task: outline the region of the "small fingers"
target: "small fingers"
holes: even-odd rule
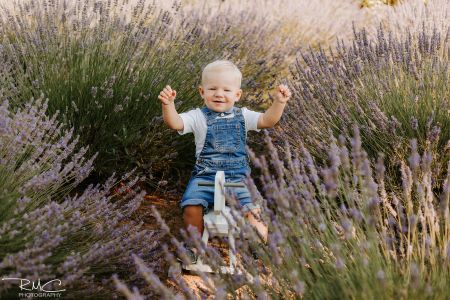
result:
[[[170,94],[170,91],[166,88],[165,88],[160,92],[168,95]]]
[[[165,91],[170,95],[172,95],[173,91],[171,87],[168,85],[164,88],[164,92]]]
[[[158,98],[162,97],[163,98],[168,98],[168,95],[165,93],[167,92],[161,91],[158,97]]]
[[[282,84],[281,83],[278,87],[278,91],[285,97],[290,97],[291,95],[291,93],[289,89],[286,85]]]
[[[278,87],[278,88],[280,91],[284,91],[288,90],[288,87],[286,85],[282,84],[281,83]]]
[[[291,93],[289,89],[287,89],[284,91],[284,95],[287,97],[290,97],[291,95]]]
[[[172,89],[168,84],[163,90],[161,93],[164,93],[165,96],[169,98],[174,98],[176,95],[176,91]]]
[[[170,98],[171,96],[171,92],[167,91],[169,90],[164,89],[161,93],[163,95],[167,98]]]

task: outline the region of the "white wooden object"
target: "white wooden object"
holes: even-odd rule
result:
[[[200,182],[198,186],[210,186],[214,185],[214,209],[204,216],[204,229],[202,237],[202,241],[207,244],[209,239],[216,236],[221,237],[228,237],[229,247],[229,266],[220,266],[220,272],[234,274],[236,267],[235,242],[235,235],[239,233],[236,222],[231,214],[231,209],[225,205],[225,187],[245,187],[245,185],[241,183],[225,183],[225,175],[224,171],[217,171],[214,184],[211,182]],[[183,269],[192,271],[213,272],[212,268],[208,265],[203,263],[201,256],[199,256],[196,264],[187,265],[183,265]]]

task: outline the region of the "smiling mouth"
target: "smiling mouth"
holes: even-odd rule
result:
[[[219,103],[226,103],[223,101],[215,100],[212,102]]]

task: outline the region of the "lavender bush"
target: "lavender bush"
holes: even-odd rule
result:
[[[264,19],[265,26],[275,24],[277,29],[273,38],[282,43],[275,49],[284,55],[282,63],[288,65],[295,61],[295,56],[290,56],[285,53],[286,49],[306,49],[310,47],[315,48],[319,45],[334,46],[336,39],[351,40],[352,28],[352,23],[358,27],[370,24],[371,20],[367,18],[365,11],[360,9],[357,1],[347,0],[338,1],[328,0],[309,1],[305,0],[268,0],[262,1],[240,0],[213,1],[195,0],[186,5],[186,10],[190,13],[202,14],[204,18],[213,20],[219,17],[228,16],[229,21],[239,32],[239,28],[245,28],[249,26],[241,17],[230,18],[229,16],[240,16],[249,12],[253,15]],[[263,41],[270,43],[271,39]]]
[[[4,9],[1,14],[1,54],[8,63],[8,72],[3,75],[1,86],[2,94],[12,99],[11,105],[16,105],[33,96],[38,97],[42,91],[50,99],[48,113],[62,112],[58,119],[75,128],[75,133],[80,135],[81,144],[90,146],[89,155],[99,152],[95,169],[92,174],[109,175],[112,171],[123,172],[137,166],[150,180],[152,176],[166,177],[169,164],[176,161],[181,170],[185,162],[192,160],[192,152],[185,150],[191,146],[191,138],[175,139],[176,135],[163,126],[160,107],[156,96],[164,85],[169,84],[177,89],[179,97],[178,103],[180,112],[201,104],[197,89],[202,67],[213,59],[222,58],[231,58],[239,64],[244,71],[246,98],[259,99],[258,93],[262,87],[270,86],[275,77],[286,65],[282,63],[284,55],[293,55],[295,50],[285,46],[286,35],[274,38],[278,33],[278,23],[267,23],[263,17],[255,15],[252,11],[242,12],[234,17],[240,22],[231,22],[227,14],[221,14],[213,19],[206,19],[205,14],[184,12],[178,2],[173,2],[173,6],[166,9],[141,1],[132,6],[128,14],[121,15],[126,5],[117,1],[105,2],[79,1],[75,3],[60,0],[48,1],[28,1],[17,4],[16,11]],[[178,154],[189,153],[184,157],[174,159]]]
[[[404,147],[410,139],[416,138],[419,149],[423,149],[429,144],[433,144],[433,151],[443,153],[433,163],[433,182],[444,181],[446,174],[446,166],[448,157],[445,151],[450,135],[448,120],[448,104],[450,93],[448,88],[449,76],[449,44],[450,30],[444,32],[423,30],[416,33],[411,33],[405,38],[398,38],[380,28],[376,42],[369,40],[365,31],[356,31],[351,47],[340,43],[336,51],[331,51],[329,57],[325,50],[305,53],[298,60],[293,71],[292,87],[296,99],[289,105],[277,135],[279,140],[287,140],[297,150],[301,143],[318,159],[325,159],[331,131],[334,135],[343,134],[349,141],[351,134],[348,124],[357,123],[361,129],[361,140],[373,162],[378,152],[386,153],[386,165],[390,173],[396,172],[401,161],[408,157]]]
[[[256,2],[259,9],[255,10],[255,1],[249,0],[204,1],[200,0],[186,0],[186,9],[191,12],[204,11],[209,14],[211,18],[216,18],[218,13],[225,12],[229,15],[234,15],[247,10],[251,10],[258,15],[265,16],[266,22],[279,22],[279,35],[289,34],[289,43],[285,46],[301,49],[311,47],[315,48],[320,45],[325,48],[330,46],[334,48],[337,39],[348,41],[352,39],[352,23],[358,28],[365,27],[370,38],[376,38],[378,28],[381,22],[384,29],[399,37],[411,32],[419,32],[425,24],[426,30],[431,30],[435,27],[441,32],[446,31],[448,27],[448,17],[450,13],[450,2],[443,0],[408,0],[404,1],[390,0],[343,0],[339,1],[325,0],[312,1],[302,0],[268,0]],[[286,57],[286,61],[290,61],[290,57]],[[276,7],[276,14],[274,14],[274,7]]]
[[[246,98],[252,100],[252,107],[268,97],[260,92],[270,86],[278,74],[286,74],[286,67],[293,61],[296,52],[309,46],[331,45],[336,38],[348,40],[352,22],[357,26],[366,25],[371,35],[380,20],[400,33],[404,32],[412,15],[416,25],[433,20],[445,24],[448,5],[445,1],[407,1],[393,8],[389,7],[382,11],[359,9],[357,1],[298,1],[284,0],[280,2],[266,1],[258,4],[258,10],[253,9],[254,1],[230,1],[220,2],[190,1],[182,6],[180,2],[112,1],[89,1],[42,0],[38,1],[21,1],[15,4],[7,3],[1,14],[1,78],[0,90],[12,100],[11,105],[24,102],[32,96],[37,97],[43,92],[50,97],[49,112],[61,111],[60,119],[73,127],[83,143],[92,145],[88,154],[99,152],[96,168],[91,174],[108,175],[114,170],[120,172],[136,166],[152,183],[151,176],[165,177],[182,172],[185,162],[191,163],[193,149],[189,147],[190,138],[178,139],[162,125],[158,106],[153,100],[162,86],[168,83],[177,88],[182,101],[179,107],[181,111],[200,104],[195,87],[201,67],[210,60],[221,57],[234,59],[244,71]],[[395,25],[390,20],[405,20]],[[178,170],[166,167],[175,164]],[[277,6],[277,13],[273,14],[273,6]],[[414,11],[420,11],[420,17],[415,15]]]
[[[48,100],[41,97],[15,111],[11,109],[8,100],[4,100],[0,108],[0,273],[3,278],[22,278],[36,282],[40,279],[42,283],[55,279],[61,280],[63,286],[54,286],[54,289],[66,289],[62,296],[69,299],[104,296],[112,297],[115,293],[114,288],[109,280],[111,272],[120,273],[132,271],[132,252],[153,259],[154,267],[157,267],[158,256],[155,252],[159,232],[145,230],[142,223],[133,215],[143,199],[145,192],[133,186],[143,178],[131,178],[133,171],[121,177],[127,183],[115,195],[111,191],[116,184],[114,174],[102,185],[90,185],[80,194],[70,193],[92,172],[95,155],[86,160],[87,147],[81,147],[80,151],[75,150],[79,137],[73,138],[73,129],[66,130],[62,124],[56,121],[57,114],[50,118],[46,115]],[[17,298],[19,281],[1,281],[0,290],[0,298]],[[127,281],[136,283],[136,276],[130,276]],[[129,189],[130,193],[125,194],[124,189]]]
[[[367,11],[371,18],[371,22],[373,25],[382,23],[384,28],[391,31],[398,36],[404,36],[407,32],[406,28],[411,32],[419,32],[424,27],[431,32],[435,28],[440,32],[444,32],[448,30],[448,20],[450,13],[450,2],[443,0],[408,0],[406,1],[398,1],[394,7],[381,5]]]
[[[200,274],[205,281],[206,289],[218,299],[230,297],[273,299],[299,298],[314,299],[357,299],[363,296],[368,298],[445,299],[448,290],[447,283],[450,277],[450,247],[449,198],[450,163],[440,196],[433,193],[431,182],[432,175],[431,166],[435,158],[430,148],[418,153],[416,139],[410,140],[409,161],[401,163],[402,185],[397,191],[388,192],[385,187],[385,170],[382,153],[373,168],[367,154],[363,149],[359,129],[355,126],[349,148],[343,135],[331,141],[326,164],[319,165],[315,163],[310,152],[302,145],[297,152],[286,142],[284,151],[278,151],[268,134],[266,140],[268,156],[256,157],[252,152],[252,161],[262,175],[256,179],[262,183],[263,200],[255,190],[254,180],[249,180],[252,196],[261,201],[266,219],[270,226],[268,245],[257,248],[264,267],[259,266],[250,256],[245,239],[236,244],[241,257],[241,271],[254,277],[252,282],[244,276],[232,276]],[[145,263],[136,257],[136,263],[148,283],[164,298],[182,297],[159,280]],[[212,266],[220,263],[217,253],[210,246],[196,244]],[[174,277],[185,297],[194,298],[194,290],[188,286],[182,277]],[[131,292],[115,277],[116,284],[129,299],[140,299],[137,291]],[[241,227],[248,237],[250,243],[254,242],[255,235],[249,226],[241,223]],[[167,252],[167,259],[172,260],[173,256]],[[416,165],[417,156],[422,160]]]

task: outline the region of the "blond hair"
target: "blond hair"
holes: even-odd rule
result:
[[[242,74],[238,67],[232,62],[227,60],[217,60],[215,61],[210,63],[203,68],[202,75],[202,84],[204,83],[207,73],[215,71],[221,71],[225,70],[233,72],[235,74],[237,82],[239,87],[241,86],[242,76]]]

